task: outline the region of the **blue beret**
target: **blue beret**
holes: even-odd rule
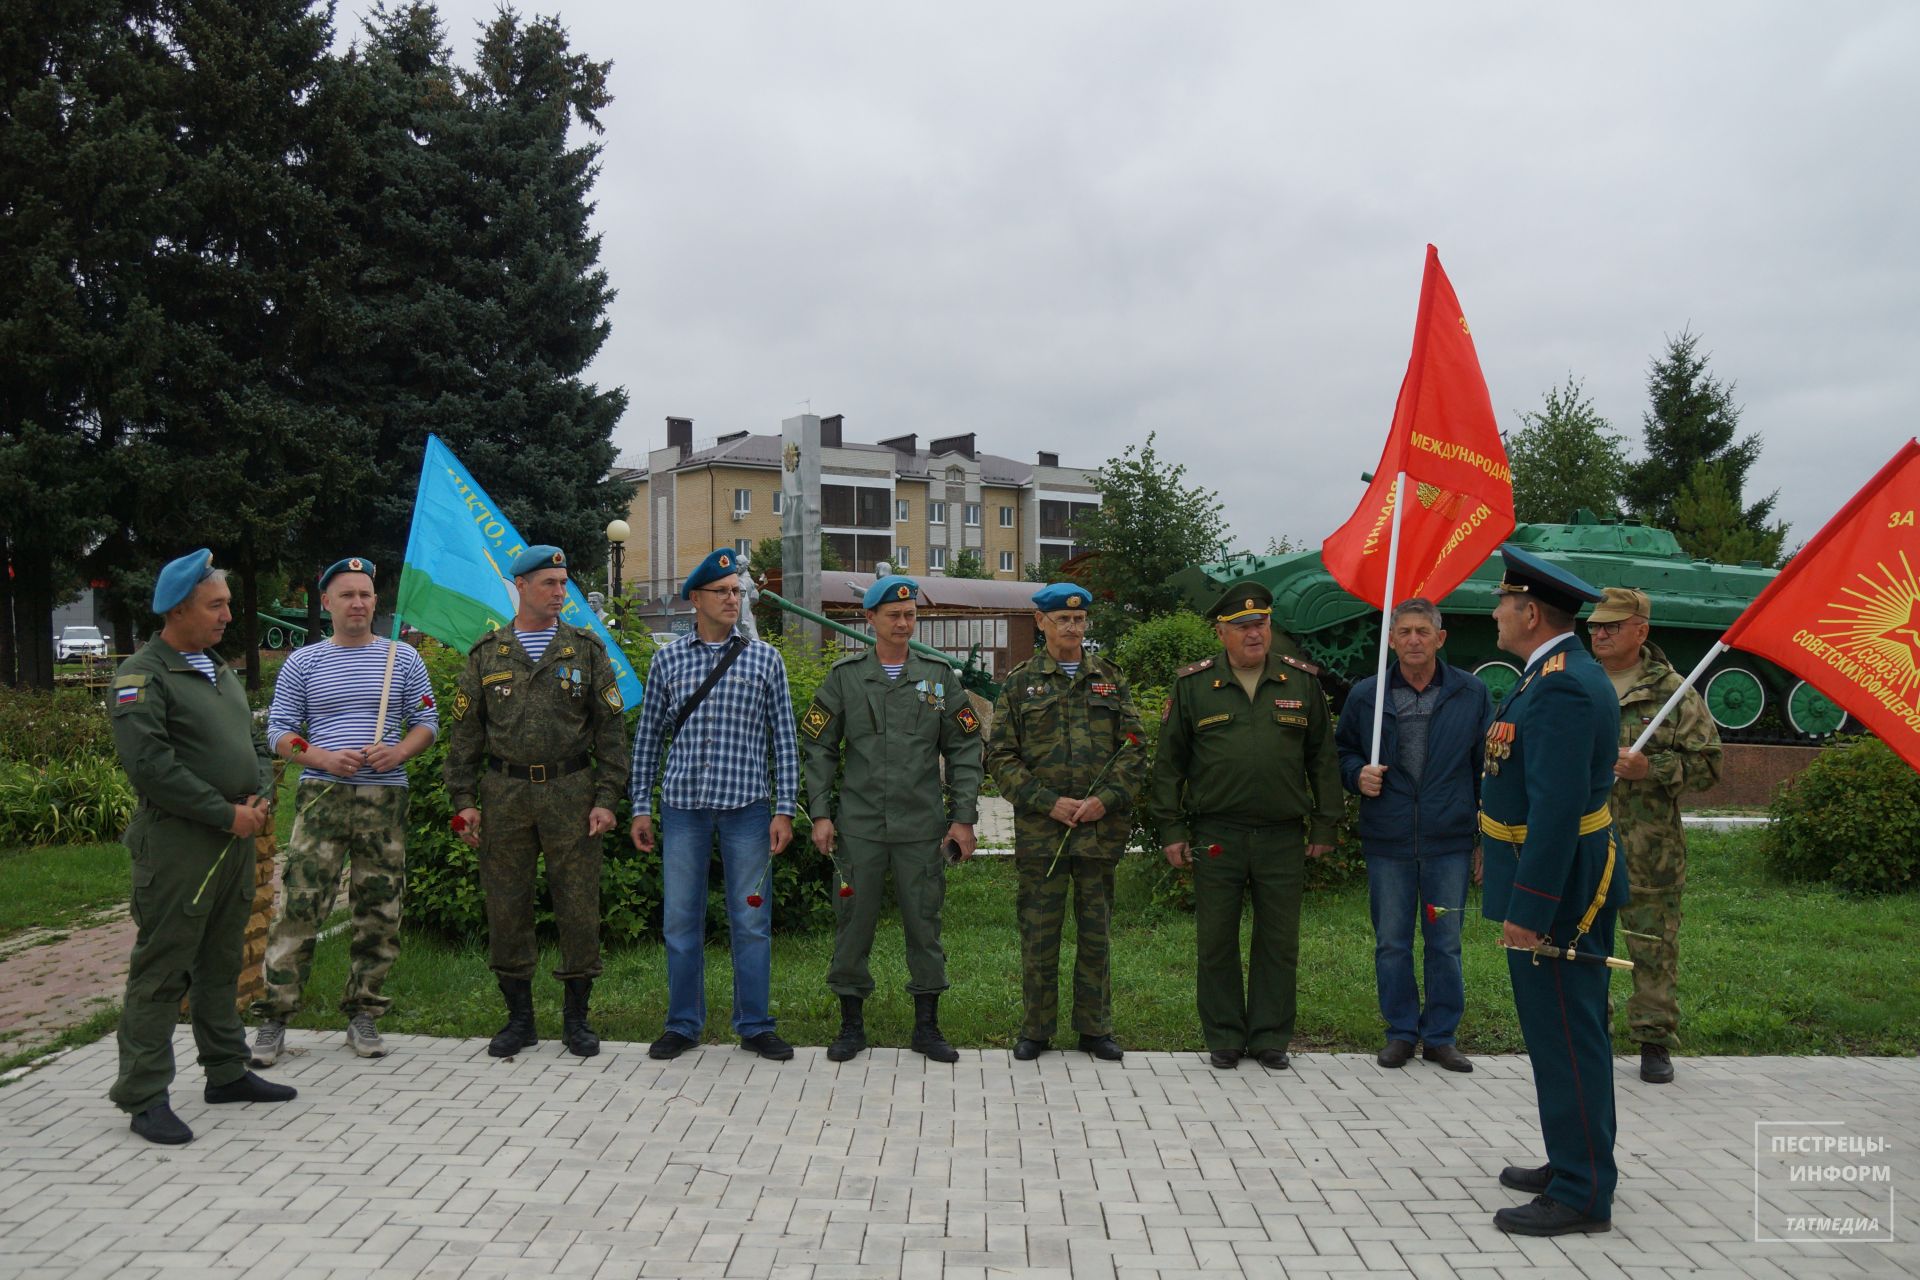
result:
[[[331,565],[320,574],[318,580],[319,589],[324,592],[333,578],[342,572],[351,572],[364,573],[371,577],[376,573],[375,563],[361,557],[347,557]]]
[[[1505,569],[1503,580],[1496,589],[1498,594],[1523,593],[1570,613],[1576,613],[1584,603],[1599,601],[1602,597],[1600,591],[1569,572],[1509,543],[1501,546]]]
[[[890,575],[876,581],[866,592],[863,599],[863,607],[868,610],[874,610],[885,604],[907,601],[917,601],[918,587],[912,579],[901,575]]]
[[[550,568],[568,568],[564,552],[556,546],[542,544],[526,547],[511,565],[511,575],[517,577],[529,575]]]
[[[186,600],[201,581],[205,580],[213,571],[212,554],[209,549],[202,548],[172,561],[163,568],[156,578],[152,605],[154,613],[163,615]]]
[[[693,591],[718,580],[737,576],[745,566],[737,552],[730,548],[719,548],[709,553],[691,573],[683,585],[681,596],[683,600],[690,600]]]
[[[1044,613],[1065,610],[1087,610],[1090,606],[1092,595],[1084,588],[1071,582],[1048,584],[1032,597],[1036,609]]]

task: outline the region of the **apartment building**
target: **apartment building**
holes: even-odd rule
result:
[[[942,576],[951,558],[971,548],[995,580],[1018,580],[1028,563],[1074,555],[1073,521],[1099,504],[1090,469],[1061,465],[1057,453],[1040,451],[1032,463],[978,451],[975,432],[930,439],[923,446],[915,433],[864,443],[845,439],[843,414],[821,418],[822,530],[848,567],[863,574],[883,560],[909,576]],[[695,565],[714,547],[731,545],[743,553],[782,531],[781,436],[742,431],[696,442],[690,418],[668,417],[665,447],[650,451],[643,467],[624,466],[617,474],[635,485],[625,559],[625,591],[651,599],[674,594]]]

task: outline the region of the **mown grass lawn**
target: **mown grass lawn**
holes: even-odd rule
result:
[[[1699,1054],[1905,1054],[1920,1050],[1920,928],[1914,896],[1852,900],[1824,888],[1778,883],[1764,869],[1758,833],[1693,834],[1685,922],[1681,931],[1684,1052]],[[950,874],[944,933],[953,987],[942,1003],[942,1027],[956,1043],[976,1047],[1009,1047],[1018,1033],[1020,965],[1015,929],[1011,861],[979,859]],[[1137,1049],[1197,1050],[1202,1046],[1193,1007],[1193,934],[1191,917],[1150,904],[1144,860],[1123,867],[1113,943],[1116,1031],[1123,1044]],[[1376,1050],[1380,1040],[1365,889],[1356,887],[1310,896],[1303,911],[1298,1049]],[[490,1036],[503,1017],[483,946],[409,933],[387,988],[396,1005],[381,1025],[389,1031],[460,1036]],[[610,1040],[647,1041],[659,1034],[664,1016],[664,951],[656,944],[609,951],[595,995],[595,1027]],[[838,1026],[837,1003],[823,985],[832,937],[821,934],[775,938],[774,1008],[782,1033],[798,1044],[825,1044]],[[1459,1041],[1468,1053],[1512,1052],[1522,1048],[1494,926],[1478,916],[1477,896],[1469,902],[1465,956],[1468,1006]],[[868,1007],[869,1035],[879,1044],[906,1044],[912,1021],[898,924],[884,917],[872,961],[879,991]],[[322,943],[299,1028],[344,1028],[334,1005],[346,975],[348,939],[344,933]],[[723,944],[708,948],[709,1042],[729,1041],[730,967]],[[535,985],[542,1037],[558,1037],[560,987],[544,975]],[[1625,1052],[1624,1002],[1631,976],[1615,974],[1616,1044]],[[558,962],[550,947],[540,960],[543,975]]]
[[[0,850],[0,939],[30,929],[60,928],[72,925],[101,910],[126,903],[130,888],[130,865],[126,846],[117,843]]]

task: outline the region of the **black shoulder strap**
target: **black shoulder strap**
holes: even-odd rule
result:
[[[702,683],[678,712],[673,725],[673,734],[677,734],[689,718],[747,646],[745,641],[736,634],[730,638],[728,647],[715,664]]]

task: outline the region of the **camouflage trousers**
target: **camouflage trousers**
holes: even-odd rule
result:
[[[1648,889],[1631,882],[1630,903],[1618,914],[1621,928],[1632,931],[1626,935],[1628,954],[1633,963],[1633,993],[1627,1004],[1629,1037],[1637,1043],[1679,1048],[1677,990],[1678,932],[1681,921],[1682,884]]]
[[[552,975],[561,980],[598,977],[602,970],[600,934],[603,837],[587,835],[596,782],[593,769],[541,783],[490,772],[480,780],[481,839],[478,870],[488,921],[490,967],[500,979],[532,979],[539,956],[535,925],[539,862],[543,859],[560,947],[561,965]]]
[[[1114,860],[1062,856],[1050,877],[1046,872],[1053,855],[1050,848],[1039,855],[1016,853],[1018,920],[1022,953],[1023,1038],[1046,1041],[1058,1031],[1059,957],[1069,888],[1073,890],[1076,934],[1072,1016],[1073,1028],[1082,1035],[1102,1036],[1112,1034],[1109,932],[1117,864]]]
[[[281,904],[270,930],[265,957],[265,996],[253,1004],[252,1011],[259,1018],[288,1021],[303,1007],[302,993],[311,971],[318,929],[333,910],[343,866],[348,869],[351,916],[350,972],[339,1009],[350,1017],[363,1011],[379,1018],[392,1004],[380,991],[397,956],[405,878],[405,847],[408,788],[307,781],[298,784],[296,819],[283,859]]]

